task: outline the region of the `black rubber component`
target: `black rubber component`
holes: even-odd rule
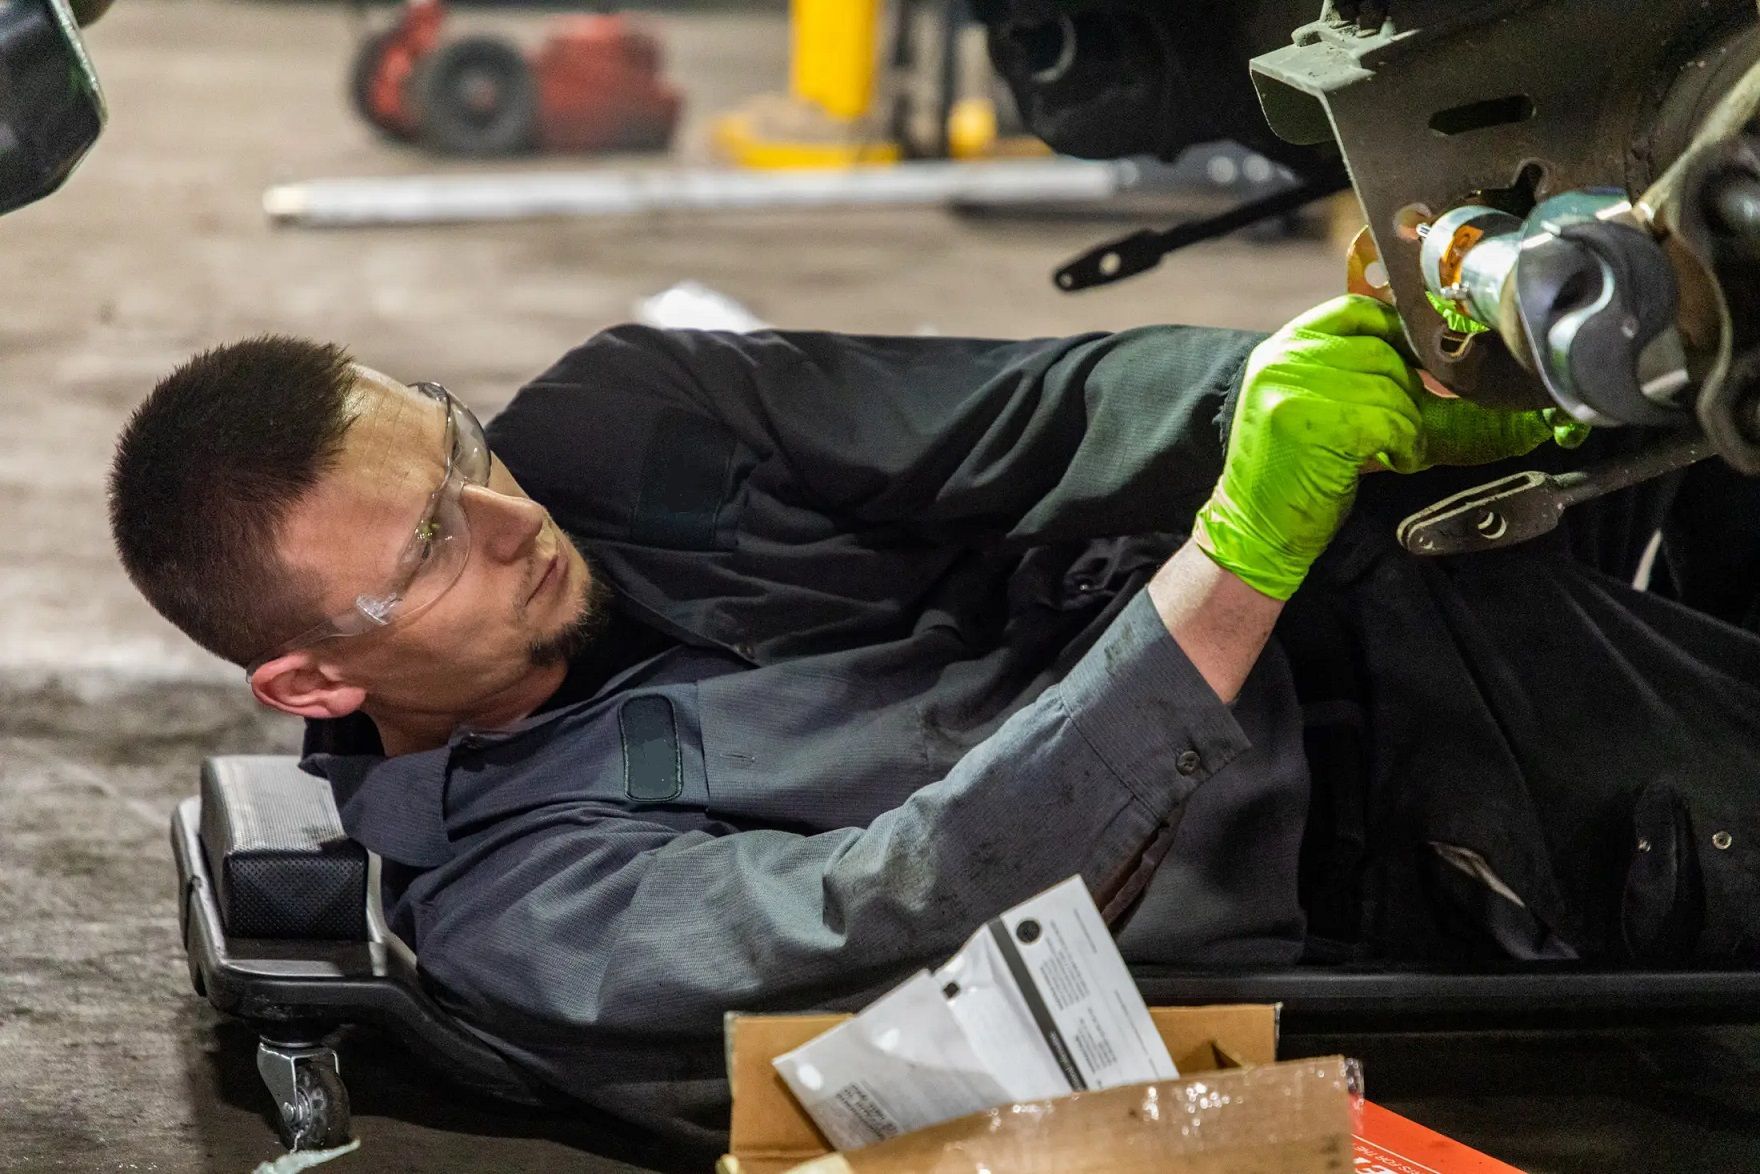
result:
[[[396,141],[411,141],[413,136],[404,129],[387,124],[376,116],[370,100],[371,87],[380,69],[384,52],[398,31],[393,28],[369,34],[360,41],[351,64],[349,82],[349,96],[351,104],[359,116],[382,134]]]
[[[71,27],[72,17],[58,0],[0,0],[0,214],[45,196],[60,186],[95,141],[104,123],[104,106],[96,79],[83,58],[78,35]]]
[[[1760,177],[1737,170],[1733,170],[1708,186],[1705,198],[1707,217],[1725,245],[1740,250],[1751,258],[1760,256]]]
[[[1295,145],[1274,134],[1261,111],[1248,63],[1256,55],[1289,44],[1289,31],[1314,19],[1320,7],[1311,0],[1254,0],[1252,4],[1157,0],[972,0],[971,9],[985,25],[995,74],[1008,86],[1020,121],[1059,152],[1093,159],[1149,154],[1170,162],[1196,143],[1232,140],[1288,166],[1305,179],[1316,166],[1329,170],[1331,149]]]
[[[1643,394],[1638,379],[1639,357],[1647,345],[1674,323],[1678,294],[1673,268],[1659,243],[1640,230],[1619,223],[1595,222],[1567,226],[1556,235],[1525,240],[1520,264],[1516,267],[1517,299],[1530,347],[1544,368],[1547,379],[1567,387],[1572,396],[1603,415],[1628,425],[1667,426],[1683,419],[1683,408],[1654,403]],[[1560,319],[1585,314],[1567,355],[1554,355],[1548,339]],[[1613,289],[1605,289],[1610,273]]]
[[[224,927],[231,936],[253,938],[367,940],[367,855],[363,847],[349,839],[341,826],[327,782],[302,772],[291,759],[231,756],[210,759],[202,765],[202,839]]]
[[[536,80],[527,62],[516,47],[498,38],[475,36],[448,42],[418,64],[409,83],[421,141],[437,151],[466,155],[503,155],[529,150],[535,143],[538,99]]]
[[[337,1071],[326,1062],[299,1062],[295,1067],[296,1103],[292,1107],[278,1106],[277,1127],[282,1143],[290,1151],[331,1149],[349,1143],[351,1130],[350,1105],[346,1089]]]
[[[68,0],[68,5],[78,25],[83,28],[100,19],[112,6],[115,0]]]

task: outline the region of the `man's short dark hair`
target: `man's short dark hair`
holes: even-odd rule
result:
[[[318,621],[316,584],[292,573],[277,555],[276,539],[290,507],[336,464],[351,419],[347,399],[355,381],[351,357],[342,347],[283,336],[267,335],[211,349],[193,357],[162,380],[134,413],[121,435],[111,472],[109,505],[113,537],[128,575],[156,610],[206,649],[241,666]]]

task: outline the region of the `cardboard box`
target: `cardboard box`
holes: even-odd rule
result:
[[[834,1154],[772,1067],[771,1060],[848,1018],[840,1015],[728,1016],[728,1062],[733,1101],[730,1151],[717,1166],[721,1174],[782,1174],[812,1162],[801,1174],[917,1174],[992,1169],[1016,1174],[1165,1172],[1169,1174],[1347,1174],[1351,1170],[1353,1116],[1342,1057],[1276,1063],[1277,1008],[1266,1004],[1149,1009],[1183,1079],[1143,1084],[1005,1107],[952,1121],[845,1154]]]

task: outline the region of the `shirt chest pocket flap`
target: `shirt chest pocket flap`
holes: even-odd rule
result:
[[[556,720],[551,735],[536,749],[523,740],[487,751],[484,765],[493,769],[497,756],[513,757],[519,776],[512,786],[496,786],[504,816],[514,809],[570,800],[584,800],[640,813],[686,812],[699,818],[709,802],[695,707],[669,690],[632,692]]]

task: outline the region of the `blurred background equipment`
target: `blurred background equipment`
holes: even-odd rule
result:
[[[103,15],[111,0],[88,0],[74,8],[64,0],[0,0],[0,213],[8,212],[45,196],[60,186],[94,143],[108,116],[98,79],[85,51],[78,27]]]
[[[1247,66],[1252,57],[1286,43],[1291,29],[1314,15],[1315,0],[1188,0],[1173,4],[1148,0],[973,0],[973,10],[986,28],[991,58],[1025,127],[1061,153],[1086,158],[1144,156],[1172,162],[1226,144],[1278,167],[1287,181],[1270,190],[1248,193],[1233,207],[1159,231],[1143,229],[1098,244],[1057,268],[1053,281],[1067,293],[1110,284],[1152,269],[1167,254],[1266,222],[1286,222],[1311,203],[1349,189],[1349,178],[1334,151],[1284,141],[1264,123]]]
[[[1332,170],[1337,156],[1328,150],[1284,141],[1265,124],[1247,65],[1253,57],[1288,43],[1291,29],[1313,19],[1320,0],[979,0],[971,0],[974,13],[985,25],[991,57],[1027,129],[1061,153],[1087,158],[1145,155],[1171,161],[1192,145],[1230,139],[1289,168],[1303,178]]]
[[[716,149],[729,161],[758,168],[826,167],[895,162],[902,157],[901,146],[873,116],[880,24],[885,7],[880,0],[791,0],[789,15],[789,71],[787,96],[763,95],[716,119],[713,132]],[[910,0],[899,1],[908,10]]]
[[[1053,158],[1039,139],[1020,134],[1012,100],[984,55],[983,33],[966,0],[792,0],[788,7],[788,94],[761,93],[711,120],[708,137],[717,156],[747,171],[652,170],[342,178],[279,185],[265,193],[265,209],[275,222],[313,227],[440,223],[653,212],[939,204],[994,216],[1130,219],[1233,207],[1197,227],[1204,239],[1257,224],[1262,235],[1300,231],[1296,213],[1317,194],[1288,168],[1232,141],[1205,143],[1173,160],[1083,161]],[[503,154],[529,143],[533,121],[544,122],[545,75],[501,38],[447,36],[440,0],[408,0],[394,25],[362,38],[351,85],[356,109],[392,138],[417,139],[453,153]],[[657,52],[649,39],[608,16],[563,24],[596,31],[602,53],[630,57],[630,46],[644,46],[632,93],[657,84]],[[1140,231],[1118,247],[1100,249],[1082,265],[1103,281],[1149,264],[1169,248],[1158,235]],[[538,61],[557,59],[587,39],[554,34]],[[1346,186],[1336,162],[1325,172],[1323,192]],[[993,163],[966,174],[952,160]]]
[[[271,221],[311,228],[457,223],[571,216],[603,216],[671,211],[698,212],[925,206],[998,207],[1101,202],[1142,187],[1144,171],[1134,162],[1045,159],[969,163],[921,161],[890,165],[758,171],[727,169],[601,169],[556,172],[320,179],[268,188],[262,202]]]
[[[973,20],[966,0],[791,0],[788,93],[762,95],[718,117],[712,130],[715,146],[724,159],[742,166],[765,169],[831,167],[922,159],[1013,157],[1048,153],[1040,139],[1023,133],[1006,95],[992,92],[990,67],[962,47]]]
[[[392,26],[364,35],[357,49],[350,77],[350,96],[360,116],[393,139],[416,142],[439,153],[466,155],[508,155],[532,150],[562,152],[661,150],[669,145],[681,111],[680,93],[662,78],[662,52],[657,39],[616,14],[564,16],[549,22],[542,45],[529,55],[505,38],[475,34],[448,37],[443,0],[407,0]]]

